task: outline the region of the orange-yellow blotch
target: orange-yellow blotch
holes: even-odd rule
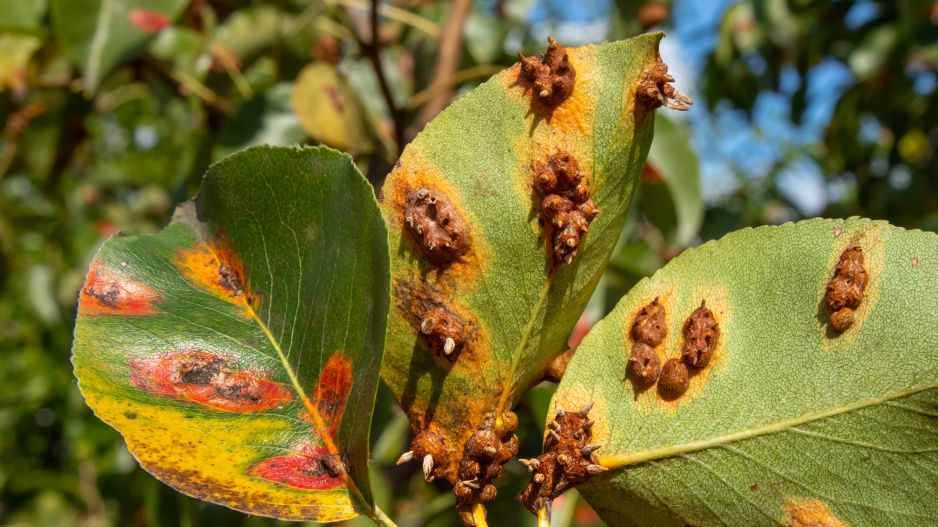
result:
[[[133,359],[129,363],[131,370],[130,382],[137,388],[161,397],[189,403],[193,402],[220,410],[241,413],[257,412],[282,407],[293,399],[293,391],[285,386],[270,379],[270,372],[253,369],[231,369],[228,359],[215,353],[189,349],[164,354]]]
[[[786,524],[790,527],[816,527],[820,526],[829,527],[849,527],[849,525],[833,515],[826,504],[818,499],[785,498],[785,518]]]
[[[353,383],[351,359],[342,352],[338,352],[331,356],[321,374],[314,393],[314,401],[323,420],[328,429],[330,436],[334,437],[340,425],[343,413],[349,398]]]
[[[562,135],[585,137],[592,137],[593,123],[598,102],[598,96],[595,92],[596,81],[595,76],[596,70],[595,46],[590,45],[576,48],[565,48],[569,63],[576,72],[576,79],[571,95],[558,104],[554,105],[544,103],[540,99],[533,82],[526,80],[522,75],[522,64],[518,63],[497,76],[499,81],[509,94],[525,101],[530,107],[532,119],[542,119],[551,128]],[[547,131],[538,126],[533,140],[542,140],[546,137]]]
[[[252,301],[248,286],[248,278],[243,264],[240,259],[221,237],[219,242],[209,245],[198,241],[191,249],[179,250],[175,263],[186,277],[208,291],[229,301],[241,305],[251,305]]]
[[[152,304],[158,300],[158,295],[148,287],[132,279],[120,277],[112,270],[96,263],[90,269],[80,293],[79,314],[83,316],[109,316],[138,317],[154,315],[158,313]]]
[[[472,222],[459,191],[444,175],[439,167],[425,157],[415,144],[419,145],[419,137],[416,142],[408,147],[387,179],[379,197],[383,213],[390,231],[401,233],[399,240],[400,247],[391,249],[405,251],[411,254],[416,265],[425,265],[429,271],[428,279],[446,287],[448,294],[469,289],[480,273],[483,262],[490,261],[486,256],[488,252],[483,240],[469,226]],[[432,212],[436,223],[440,200],[445,201],[445,212],[447,224],[443,230],[436,233],[446,235],[441,237],[434,236],[426,237],[426,226],[419,217],[412,217],[412,226],[408,224],[407,216],[413,216],[414,208],[411,202],[422,189],[426,191],[426,200],[436,196],[437,201]],[[451,248],[445,247],[447,242],[451,243]],[[424,215],[432,211],[424,209]],[[454,226],[458,232],[453,236]],[[429,248],[432,241],[435,248]]]

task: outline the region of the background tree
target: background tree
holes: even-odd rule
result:
[[[571,340],[574,344],[637,280],[654,272],[684,248],[742,227],[822,215],[861,215],[907,227],[935,230],[938,57],[938,9],[933,2],[816,1],[684,2],[518,0],[438,1],[285,0],[271,4],[233,0],[6,1],[0,7],[0,270],[0,523],[39,525],[274,525],[274,520],[249,517],[177,494],[138,468],[116,432],[92,417],[75,387],[69,356],[78,290],[94,251],[117,228],[152,234],[167,222],[174,204],[194,194],[208,164],[250,144],[324,143],[350,152],[377,189],[403,147],[441,108],[500,69],[541,48],[548,33],[571,45],[624,38],[661,26],[673,36],[663,59],[687,64],[677,84],[698,102],[684,121],[659,118],[643,184],[607,273]],[[372,432],[377,500],[402,525],[455,525],[449,488],[425,484],[416,466],[393,466],[411,438],[407,421],[384,386],[380,389]],[[522,452],[536,452],[553,385],[544,384],[525,395],[518,434]],[[597,523],[573,492],[555,510],[555,525]],[[519,525],[534,519],[510,500],[498,499],[490,505],[492,525]],[[497,484],[503,497],[519,492],[528,476],[523,466],[511,462]]]

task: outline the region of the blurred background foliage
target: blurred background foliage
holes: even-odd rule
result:
[[[661,48],[679,87],[698,102],[686,115],[657,115],[655,139],[638,196],[607,272],[570,340],[573,345],[636,283],[683,250],[736,229],[818,216],[867,216],[910,228],[938,230],[938,4],[933,1],[809,0],[722,1],[599,0],[385,0],[0,0],[0,317],[0,526],[144,526],[266,526],[283,523],[244,515],[182,496],[140,470],[117,433],[92,416],[75,387],[69,356],[78,290],[92,256],[104,239],[119,229],[151,234],[167,223],[175,204],[193,195],[208,164],[250,144],[325,144],[350,152],[377,190],[405,144],[445,106],[524,54],[542,49],[548,33],[567,46],[627,38],[658,27],[670,33]],[[453,494],[444,484],[424,484],[415,465],[393,465],[410,440],[410,427],[388,392],[381,387],[372,434],[374,479],[379,503],[402,526],[457,526]],[[534,518],[511,499],[527,481],[523,466],[513,461],[497,483],[500,497],[489,508],[490,525],[534,525]],[[546,383],[529,392],[519,408],[521,455],[536,454],[552,386]],[[574,492],[555,503],[554,526],[601,524]]]

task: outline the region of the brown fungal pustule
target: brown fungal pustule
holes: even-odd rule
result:
[[[582,236],[587,232],[590,222],[600,213],[590,198],[591,190],[576,158],[563,151],[550,155],[546,162],[540,163],[534,177],[534,183],[540,194],[544,196],[540,209],[540,221],[549,240],[553,264],[570,263],[576,257]]]
[[[414,439],[411,444],[411,451],[407,452],[401,456],[397,463],[400,464],[411,460],[416,459],[421,463],[426,481],[431,482],[437,478],[446,478],[448,474],[447,468],[444,462],[445,446],[440,435],[431,430],[422,430]]]
[[[494,498],[497,492],[491,481],[501,474],[503,465],[516,455],[519,447],[518,439],[514,434],[518,423],[517,416],[512,412],[506,412],[502,417],[502,432],[500,436],[495,430],[495,420],[492,414],[487,415],[484,421],[465,443],[454,491],[457,500],[456,507],[464,526],[473,527],[472,510],[474,505],[481,504]]]
[[[535,459],[521,460],[532,474],[530,483],[517,498],[535,515],[539,509],[550,507],[552,500],[566,490],[586,482],[592,477],[608,470],[600,465],[596,452],[602,445],[591,443],[593,422],[587,417],[593,405],[589,403],[576,411],[566,411],[558,407],[554,420],[548,426],[548,433],[544,441],[543,454]]]
[[[448,197],[432,184],[414,189],[408,197],[405,213],[405,224],[421,246],[429,261],[436,265],[448,265],[470,251],[470,228],[462,213],[454,207]]]
[[[221,262],[218,269],[219,279],[218,284],[232,293],[233,296],[237,297],[244,293],[241,279],[236,271],[225,262]]]
[[[842,253],[838,264],[835,269],[834,274],[827,286],[826,305],[830,313],[830,323],[833,329],[844,332],[854,321],[854,312],[859,306],[863,298],[869,279],[868,275],[864,267],[862,248],[857,245],[851,245]]]
[[[524,57],[522,53],[518,51],[518,56],[521,62],[521,77],[533,83],[533,91],[538,100],[547,105],[556,106],[568,98],[573,92],[576,75],[575,70],[564,47],[555,41],[552,37],[548,37],[549,44],[546,51],[531,57]]]
[[[442,308],[430,308],[422,318],[420,324],[420,331],[431,345],[431,350],[451,360],[455,360],[465,341],[465,329],[457,316]]]
[[[688,110],[687,104],[692,105],[692,100],[685,94],[676,89],[668,83],[674,82],[675,78],[668,73],[668,66],[663,62],[658,62],[646,72],[644,77],[639,83],[637,89],[637,100],[642,107],[648,110],[652,110],[663,106],[673,110],[684,111]]]
[[[642,308],[635,317],[631,330],[633,338],[637,341],[652,347],[658,346],[662,341],[666,335],[667,330],[665,318],[666,314],[665,308],[659,301],[657,296],[652,302]]]
[[[642,342],[636,342],[632,352],[628,360],[628,371],[630,376],[639,387],[648,387],[655,383],[659,376],[661,367],[659,357],[652,347]]]
[[[660,374],[658,382],[658,389],[661,396],[666,399],[674,399],[679,397],[685,393],[689,386],[689,373],[687,367],[680,359],[672,358],[665,362]]]
[[[683,327],[684,342],[682,352],[682,359],[688,366],[696,368],[704,368],[712,358],[719,336],[719,327],[712,313],[705,305],[705,300],[702,300],[701,304],[686,320]]]

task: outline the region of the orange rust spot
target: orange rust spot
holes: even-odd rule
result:
[[[130,361],[129,365],[132,370],[130,380],[137,388],[155,395],[183,402],[193,402],[221,410],[242,413],[248,413],[282,407],[294,398],[292,390],[281,384],[270,380],[270,372],[258,370],[234,370],[229,367],[229,361],[219,354],[189,349],[155,356],[137,358]]]
[[[341,457],[330,453],[326,447],[301,444],[293,446],[293,452],[288,455],[274,457],[255,463],[248,468],[248,475],[271,481],[278,485],[283,485],[310,490],[330,490],[343,486],[343,480],[341,476],[343,468]]]
[[[595,47],[591,45],[575,48],[566,48],[568,59],[576,72],[576,81],[571,95],[556,106],[541,102],[535,91],[534,84],[521,76],[522,63],[517,63],[498,76],[501,86],[511,95],[526,99],[530,105],[532,117],[542,120],[557,132],[573,136],[592,137],[592,125],[597,107],[597,100],[595,89],[594,67]]]
[[[521,52],[517,52],[521,63],[521,74],[523,78],[533,83],[533,91],[539,101],[548,105],[556,105],[569,97],[573,90],[576,79],[575,69],[570,62],[564,47],[548,35],[548,48],[543,52],[531,57],[524,57]]]
[[[426,270],[429,279],[446,287],[451,294],[456,289],[468,289],[481,273],[483,262],[491,260],[482,239],[474,231],[468,232],[468,238],[465,242],[469,250],[442,267],[431,266],[427,261],[421,245],[406,226],[405,220],[410,196],[422,187],[432,187],[440,194],[446,197],[451,207],[469,224],[473,224],[472,218],[468,215],[461,194],[436,165],[428,160],[418,150],[411,146],[406,151],[387,179],[381,192],[382,208],[390,230],[401,233],[399,245],[411,255],[413,263]]]
[[[112,316],[135,317],[151,316],[158,313],[152,304],[158,300],[157,294],[147,287],[136,281],[119,277],[112,270],[102,266],[93,264],[86,278],[80,293],[80,301],[79,314],[83,316]]]
[[[791,499],[785,498],[785,515],[788,527],[849,527],[849,525],[836,517],[831,513],[828,506],[822,501],[815,499],[795,498]]]
[[[408,279],[395,279],[392,285],[394,302],[404,326],[418,336],[420,344],[434,357],[437,364],[446,369],[471,368],[473,374],[478,374],[480,381],[484,378],[483,365],[490,360],[491,347],[487,334],[483,331],[475,314],[468,306],[463,306],[448,297],[445,290],[436,289],[430,284],[418,280],[412,272]],[[449,328],[437,328],[435,323],[428,333],[424,333],[427,315],[434,312],[441,321],[444,317],[450,320]],[[454,341],[454,349],[449,356],[445,352],[445,338],[448,334]],[[453,331],[458,331],[458,343]],[[456,321],[459,327],[452,327]]]
[[[210,245],[198,241],[191,249],[179,250],[175,263],[180,269],[184,276],[208,291],[233,303],[244,306],[252,304],[252,296],[248,291],[248,278],[242,262],[222,236]]]
[[[349,398],[353,383],[352,370],[352,362],[343,352],[338,352],[331,356],[321,374],[313,395],[320,414],[327,426],[330,436],[334,437],[340,425],[343,413]]]

